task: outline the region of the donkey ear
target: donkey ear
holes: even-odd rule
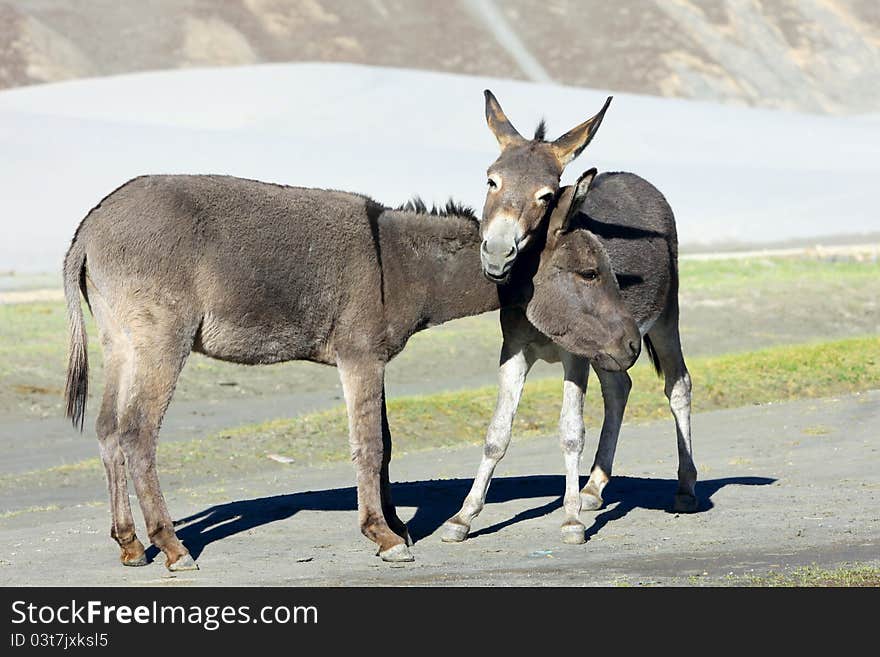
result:
[[[507,118],[497,100],[490,90],[484,90],[485,102],[485,107],[486,119],[489,127],[495,136],[499,144],[503,150],[513,143],[524,141],[523,138],[513,126]]]
[[[594,179],[597,174],[597,169],[593,167],[581,174],[574,185],[575,190],[572,197],[572,201],[567,212],[567,220],[570,222],[572,216],[579,211],[592,185]]]
[[[552,213],[548,227],[548,234],[554,237],[568,230],[573,217],[578,213],[597,174],[597,168],[592,168],[580,175],[575,184],[564,188]]]
[[[563,168],[581,153],[592,140],[600,125],[613,97],[609,96],[601,110],[595,116],[571,130],[552,142],[553,152]]]

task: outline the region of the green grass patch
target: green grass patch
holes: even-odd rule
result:
[[[40,367],[44,367],[53,372],[63,372],[66,365],[66,354],[68,335],[65,305],[61,302],[41,302],[22,304],[0,305],[0,377],[6,377],[23,369],[41,372]],[[95,335],[95,328],[93,322],[89,327],[91,335]]]
[[[815,566],[804,567],[788,571],[772,571],[765,575],[742,578],[733,578],[730,583],[739,586],[770,587],[876,587],[880,586],[880,566],[852,564],[832,569],[826,569]]]
[[[751,353],[694,359],[689,365],[694,385],[694,412],[803,398],[833,395],[880,387],[880,337],[867,337],[820,344],[773,348]],[[396,449],[414,450],[481,441],[495,406],[497,390],[493,385],[477,389],[389,400],[388,412]],[[347,454],[347,429],[345,409],[340,408],[291,420],[282,420],[239,429],[234,432],[250,445],[265,444],[265,451],[277,451],[295,456],[296,451],[311,455],[319,444],[322,455],[336,454],[340,459]],[[555,430],[561,403],[562,379],[543,379],[527,383],[517,414],[514,431],[519,436],[544,435]],[[626,411],[625,421],[636,422],[668,417],[669,413],[662,382],[647,365],[631,369],[633,388]],[[589,395],[585,413],[586,422],[592,426],[599,425],[604,414],[598,390]],[[591,386],[598,387],[594,377]]]
[[[704,292],[729,293],[737,290],[808,284],[815,285],[830,284],[842,286],[864,283],[875,285],[880,274],[880,261],[872,259],[795,257],[756,258],[745,259],[725,259],[700,261],[688,260],[680,262],[681,290],[698,293]]]
[[[880,388],[880,337],[873,336],[825,343],[773,348],[750,353],[692,359],[689,365],[694,386],[694,412],[804,398],[828,396]],[[344,405],[331,410],[229,430],[207,438],[187,442],[159,443],[159,467],[165,479],[195,474],[199,476],[224,476],[274,467],[267,454],[290,456],[299,464],[316,464],[349,458],[347,417]],[[396,453],[481,442],[495,405],[497,389],[493,386],[470,390],[391,399],[387,405]],[[518,438],[554,433],[561,403],[561,379],[542,379],[527,383],[513,430]],[[630,371],[634,383],[624,420],[634,422],[670,417],[661,381],[648,366],[638,365]],[[0,488],[71,484],[79,477],[93,477],[103,471],[97,458],[36,472],[0,477]],[[599,426],[602,416],[601,396],[596,389],[589,395],[585,415],[588,426]],[[590,385],[599,387],[594,376]]]
[[[50,505],[29,507],[22,509],[17,509],[13,511],[7,511],[0,513],[0,520],[4,520],[16,517],[25,514],[37,513],[42,512],[56,511],[60,509],[59,505],[52,504]]]
[[[880,261],[802,257],[681,262],[682,331],[688,355],[746,351],[775,344],[793,344],[871,334],[879,331],[877,300],[880,296]],[[0,412],[21,415],[61,414],[68,334],[63,301],[0,305]],[[390,367],[393,380],[417,387],[427,372],[447,372],[449,362],[457,363],[455,374],[462,386],[494,381],[494,369],[501,340],[497,312],[481,316],[465,318],[416,334]],[[176,400],[230,399],[250,395],[281,395],[307,391],[338,389],[338,378],[334,370],[302,362],[256,367],[233,365],[194,355],[188,361],[175,392]],[[95,323],[86,309],[92,388],[91,408],[97,404],[103,378],[101,354]],[[221,386],[218,382],[235,382],[237,386]]]

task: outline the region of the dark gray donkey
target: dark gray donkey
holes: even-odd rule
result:
[[[508,120],[494,96],[486,90],[486,119],[502,150],[488,170],[488,188],[481,226],[481,264],[488,279],[503,284],[510,279],[522,257],[527,257],[534,245],[544,249],[535,282],[555,271],[570,289],[591,284],[605,275],[602,269],[579,261],[594,251],[579,246],[598,241],[600,253],[609,260],[626,306],[637,323],[656,371],[665,376],[665,391],[676,424],[679,462],[674,511],[693,512],[698,506],[695,491],[697,472],[693,461],[690,424],[691,382],[681,350],[679,331],[677,236],[673,212],[662,194],[646,180],[629,173],[584,174],[574,187],[559,188],[563,168],[586,148],[594,136],[611,101],[610,97],[598,114],[554,141],[546,141],[543,121],[532,139],[523,138]],[[502,308],[501,321],[504,338],[498,404],[487,435],[483,460],[463,508],[444,525],[443,540],[458,541],[466,539],[473,519],[483,507],[491,475],[509,445],[512,424],[526,377],[535,360],[562,361],[565,379],[560,434],[566,462],[565,520],[561,536],[566,543],[584,542],[584,525],[577,519],[581,508],[596,510],[602,507],[602,490],[609,481],[620,428],[631,385],[629,374],[604,358],[592,359],[602,390],[605,412],[597,451],[587,485],[579,492],[578,464],[584,443],[583,405],[591,359],[579,356],[579,341],[538,326],[519,307]],[[572,272],[587,272],[590,276],[572,276]],[[565,285],[557,280],[556,290]]]
[[[96,428],[108,482],[112,517],[111,536],[120,544],[123,565],[145,564],[144,548],[136,534],[127,492],[126,465],[132,477],[151,542],[164,551],[169,570],[195,569],[193,558],[178,539],[158,482],[156,448],[159,428],[184,362],[191,351],[236,363],[261,364],[303,359],[338,367],[348,410],[351,451],[356,467],[360,528],[387,561],[411,560],[408,534],[391,501],[388,467],[392,452],[384,396],[384,368],[415,332],[452,319],[503,307],[519,308],[536,328],[564,337],[575,353],[604,362],[610,368],[630,367],[638,353],[639,334],[614,281],[596,282],[588,304],[583,290],[570,290],[553,281],[537,287],[530,281],[538,266],[537,250],[513,269],[509,285],[498,287],[484,279],[480,267],[478,223],[472,214],[452,206],[432,217],[412,206],[394,211],[358,194],[282,186],[223,176],[146,176],[131,180],[102,200],[79,225],[63,266],[71,340],[66,392],[68,416],[82,429],[88,385],[86,338],[79,294],[83,294],[97,322],[105,363],[105,386]]]

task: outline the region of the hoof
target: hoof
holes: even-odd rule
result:
[[[582,510],[595,511],[601,509],[604,503],[601,497],[589,492],[581,491],[581,504]]]
[[[406,544],[399,543],[384,551],[380,551],[379,554],[383,561],[390,562],[410,562],[414,561],[414,558]]]
[[[566,524],[561,527],[561,536],[563,544],[578,545],[586,542],[585,535],[585,528],[583,524],[578,523],[576,524]]]
[[[442,526],[441,541],[446,542],[462,542],[467,538],[469,531],[469,527],[458,523],[448,521]]]
[[[165,563],[169,571],[175,572],[199,570],[199,567],[190,554],[188,552],[173,563],[169,564]]]
[[[694,495],[688,494],[676,494],[675,496],[673,508],[674,512],[679,513],[695,513],[698,509],[698,500]]]
[[[146,554],[142,552],[139,556],[131,557],[126,559],[126,555],[122,555],[121,561],[122,565],[130,567],[138,567],[147,565],[148,561],[147,562]]]

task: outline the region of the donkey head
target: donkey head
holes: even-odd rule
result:
[[[481,262],[484,275],[495,283],[505,282],[518,253],[525,248],[533,235],[541,226],[558,193],[560,180],[564,167],[584,150],[595,134],[611,101],[610,96],[599,113],[552,142],[545,141],[543,123],[539,126],[534,138],[530,140],[522,137],[509,121],[492,93],[485,90],[487,123],[501,147],[501,154],[488,169],[488,189],[482,217],[481,232]]]
[[[526,307],[526,316],[535,327],[569,352],[591,358],[600,368],[613,371],[629,369],[640,353],[641,336],[637,325],[624,304],[608,255],[600,241],[589,230],[574,227],[572,219],[577,215],[597,170],[591,169],[582,175],[575,185],[562,189],[549,221],[546,244],[541,253],[537,270],[532,279],[534,291]]]

